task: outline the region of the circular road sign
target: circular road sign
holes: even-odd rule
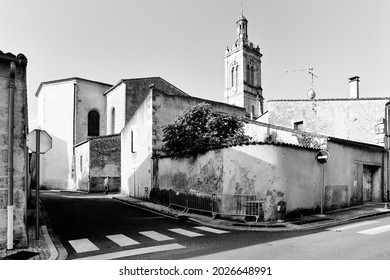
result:
[[[329,161],[330,156],[329,152],[325,150],[322,150],[318,152],[316,156],[316,159],[318,163],[323,164],[327,163],[328,159]]]
[[[35,129],[28,134],[26,138],[26,144],[29,149],[33,152],[36,152],[37,142],[37,136],[39,132],[40,139],[39,148],[39,153],[42,154],[46,153],[48,151],[52,148],[52,139],[51,137],[46,131],[38,129]]]

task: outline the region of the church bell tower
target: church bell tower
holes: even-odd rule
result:
[[[236,23],[237,29],[237,39],[230,49],[228,47],[224,55],[225,70],[225,80],[224,101],[229,104],[245,108],[247,117],[256,118],[263,114],[263,100],[261,82],[261,55],[259,46],[255,47],[253,45],[248,39],[248,21],[244,16],[242,11]]]

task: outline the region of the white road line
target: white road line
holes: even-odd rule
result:
[[[92,243],[89,239],[80,239],[76,240],[70,240],[69,242],[73,248],[74,248],[77,253],[81,253],[93,251],[99,250],[99,248]]]
[[[179,228],[176,228],[172,229],[167,229],[170,231],[186,236],[191,237],[195,237],[204,236],[203,234],[194,232]]]
[[[387,226],[383,226],[369,229],[357,232],[357,233],[370,235],[381,234],[379,233],[389,232],[390,230],[390,225],[385,225]]]
[[[171,240],[175,239],[168,236],[164,235],[154,231],[144,231],[139,233],[141,234],[157,241],[161,241]]]
[[[348,229],[359,227],[375,223],[377,223],[377,221],[364,221],[366,222],[361,222],[348,225],[341,227],[332,228],[329,230],[334,231],[339,231],[337,232],[342,231]]]
[[[125,246],[135,245],[140,244],[140,243],[122,234],[115,234],[117,235],[113,235],[105,236],[117,244],[122,247]]]
[[[185,246],[175,243],[171,244],[155,246],[154,246],[142,248],[123,251],[112,253],[103,254],[87,257],[76,259],[74,260],[105,260],[116,259],[126,257],[139,255],[144,254],[160,252],[186,248]]]
[[[202,226],[197,226],[199,227],[194,227],[194,228],[205,231],[217,234],[220,234],[229,233],[229,231],[225,231],[213,228]]]

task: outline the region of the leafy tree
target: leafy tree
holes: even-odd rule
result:
[[[222,145],[233,145],[243,143],[251,140],[251,137],[244,134],[244,122],[243,118],[223,114],[213,113],[211,105],[205,103],[201,103],[197,105],[186,109],[177,117],[174,123],[168,125],[163,128],[164,138],[163,137],[164,144],[163,149],[164,153],[187,157],[214,147],[218,147]]]

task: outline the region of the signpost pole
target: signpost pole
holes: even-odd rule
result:
[[[322,164],[322,181],[321,196],[321,215],[323,215],[324,198],[324,190],[325,186],[323,185],[325,185],[324,174],[324,164]]]
[[[38,128],[36,131],[36,240],[39,240],[39,229],[40,225],[39,220],[39,189],[40,181],[39,183],[40,163],[40,131]]]

